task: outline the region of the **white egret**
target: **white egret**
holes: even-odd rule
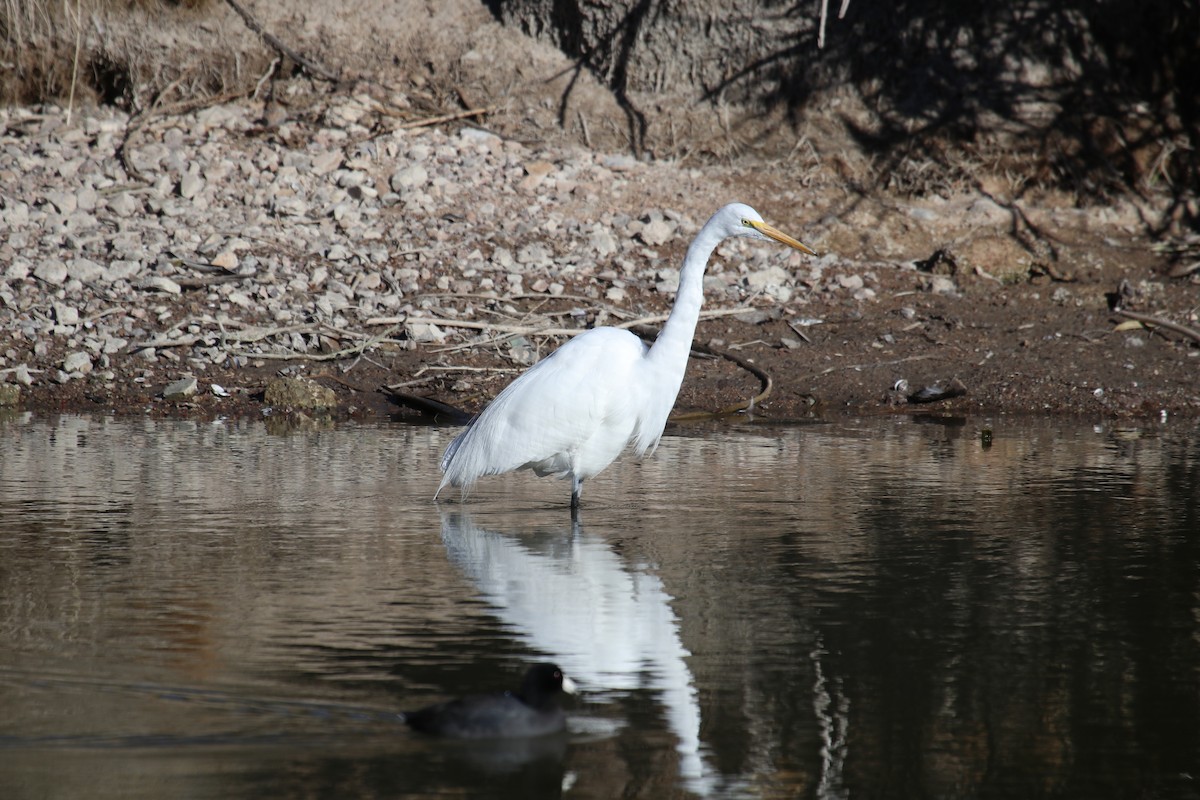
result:
[[[610,327],[597,327],[576,336],[514,380],[448,445],[440,465],[444,474],[437,493],[449,486],[468,488],[481,477],[529,468],[540,476],[552,475],[572,478],[571,508],[579,507],[583,482],[603,471],[631,443],[638,458],[655,451],[683,379],[703,299],[703,275],[710,256],[719,243],[732,236],[774,240],[815,256],[815,252],[799,241],[766,224],[753,208],[736,202],[720,209],[700,230],[685,255],[673,308],[652,347],[629,331]]]

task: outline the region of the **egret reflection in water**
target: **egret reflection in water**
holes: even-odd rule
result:
[[[652,689],[661,699],[669,726],[678,741],[681,777],[689,790],[707,796],[722,787],[716,771],[708,762],[700,737],[701,714],[693,677],[685,660],[690,655],[680,639],[679,624],[661,580],[646,565],[626,566],[603,537],[587,534],[578,518],[570,525],[538,535],[499,532],[475,525],[468,514],[443,512],[441,519],[442,535],[450,560],[466,574],[503,621],[526,637],[530,646],[552,655],[585,691]]]

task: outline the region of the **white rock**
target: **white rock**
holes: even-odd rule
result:
[[[951,295],[957,293],[957,287],[954,281],[950,277],[939,275],[931,275],[925,289],[933,294],[944,294]]]
[[[29,218],[29,207],[26,203],[19,201],[9,200],[10,205],[0,213],[0,220],[12,227],[20,227],[27,223]]]
[[[56,302],[53,306],[55,320],[61,325],[73,326],[78,324],[80,319],[78,309],[73,306]]]
[[[129,260],[115,260],[110,262],[104,276],[104,280],[111,282],[119,280],[129,280],[138,274],[141,270],[142,266],[140,262]]]
[[[185,377],[170,384],[164,388],[163,393],[164,400],[176,400],[185,398],[196,394],[198,387],[198,381],[193,377]]]
[[[309,204],[297,196],[278,196],[272,199],[271,206],[272,210],[278,215],[289,216],[303,216],[307,214],[309,209]]]
[[[47,201],[61,214],[69,214],[75,211],[77,206],[77,199],[75,194],[57,190],[47,191],[45,196]]]
[[[402,193],[406,190],[424,186],[428,181],[429,176],[427,170],[419,164],[413,164],[397,171],[391,177],[389,183],[394,192]]]
[[[19,281],[25,279],[30,274],[30,265],[24,258],[14,258],[4,271],[4,277],[9,280],[14,281]]]
[[[205,181],[197,172],[189,171],[181,177],[179,188],[180,195],[185,199],[193,199],[204,189]]]
[[[629,155],[611,155],[604,158],[601,163],[606,168],[615,172],[629,171],[635,169],[639,164],[637,159]]]
[[[90,212],[95,210],[98,203],[98,194],[94,188],[89,186],[82,188],[76,192],[76,204],[78,209],[82,211]]]
[[[128,217],[142,210],[142,202],[129,192],[123,192],[116,195],[107,201],[107,208],[119,217]]]
[[[436,324],[428,323],[412,323],[407,326],[410,337],[418,342],[437,343],[441,343],[445,341],[445,334]]]
[[[34,270],[34,276],[47,283],[54,285],[61,285],[66,282],[68,275],[68,271],[66,265],[61,261],[57,259],[47,259],[39,264]]]
[[[782,287],[791,282],[791,274],[778,265],[772,265],[764,269],[749,273],[744,279],[746,287],[753,292],[764,291],[772,287]]]
[[[666,221],[659,219],[646,224],[640,232],[640,237],[647,245],[656,246],[663,244],[671,238],[674,232],[673,226]]]
[[[335,170],[342,164],[343,156],[342,152],[337,150],[328,150],[313,157],[311,164],[312,172],[317,175],[325,175]]]
[[[593,231],[589,239],[589,244],[597,253],[601,257],[608,257],[617,251],[618,247],[618,243],[615,236],[609,230],[600,228]]]
[[[71,261],[67,268],[68,277],[78,280],[84,283],[92,282],[100,278],[105,274],[105,270],[100,264],[85,258],[76,258]]]
[[[71,353],[65,357],[62,363],[62,370],[67,373],[77,373],[85,374],[91,372],[92,368],[92,362],[91,357],[87,352],[80,351]]]

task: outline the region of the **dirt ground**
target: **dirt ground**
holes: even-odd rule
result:
[[[695,342],[751,363],[771,378],[771,392],[749,411],[758,419],[797,420],[841,414],[1054,415],[1154,420],[1200,416],[1200,274],[1169,275],[1174,263],[1148,232],[1155,226],[1152,198],[1093,205],[1052,191],[1012,193],[1002,182],[1003,170],[984,167],[974,184],[915,196],[885,189],[889,182],[869,175],[869,161],[815,110],[804,131],[805,150],[754,149],[718,121],[703,131],[700,110],[687,119],[693,147],[677,140],[673,151],[658,139],[663,156],[680,162],[677,184],[642,186],[623,197],[630,214],[666,204],[703,217],[722,201],[745,198],[772,220],[773,200],[801,188],[806,208],[818,211],[799,232],[811,245],[845,260],[809,282],[803,264],[793,298],[766,311],[701,321]],[[488,106],[490,115],[470,121],[522,142],[566,140],[620,153],[621,111],[594,80],[573,75],[565,58],[499,27],[480,6],[419,4],[419,19],[393,20],[362,39],[342,19],[317,19],[285,2],[263,21],[288,33],[318,58],[406,90],[414,114]],[[338,394],[337,418],[376,419],[419,417],[382,386],[475,412],[516,374],[512,364],[494,350],[382,347],[343,362],[253,361],[243,368],[211,367],[196,374],[203,391],[183,400],[164,400],[160,383],[127,381],[38,382],[24,390],[21,407],[38,413],[79,412],[206,418],[268,415],[262,390],[277,374],[309,375]],[[675,410],[712,413],[760,394],[763,378],[722,355],[694,356]],[[624,302],[639,313],[665,311],[667,298],[634,284]],[[571,301],[547,296],[513,302],[545,312]],[[1143,320],[1141,324],[1112,310],[1114,300],[1120,309],[1191,329],[1182,331]],[[269,63],[272,54],[251,38],[240,46]],[[408,24],[400,45],[387,41],[388,27]],[[679,261],[687,242],[678,240],[661,248]],[[431,368],[449,364],[480,371],[443,373]],[[313,94],[343,91],[314,80]],[[232,395],[220,398],[207,390],[213,383]],[[587,288],[567,285],[564,297]],[[390,71],[392,63],[421,69]],[[253,58],[238,68],[252,74]],[[437,30],[424,42],[420,30]]]
[[[1200,347],[1189,338],[1158,327],[1124,327],[1130,320],[1109,311],[1107,295],[1126,287],[1123,308],[1193,325],[1200,301],[1198,286],[1161,277],[1162,262],[1144,242],[1111,242],[1092,234],[1075,241],[1059,240],[1056,265],[1006,284],[979,274],[948,255],[933,269],[956,272],[952,294],[928,291],[935,274],[884,262],[870,271],[876,298],[862,303],[835,292],[814,292],[785,307],[777,319],[745,321],[734,316],[700,322],[695,341],[752,363],[772,379],[771,394],[750,411],[760,420],[814,419],[832,415],[931,414],[959,416],[1041,414],[1153,420],[1200,416]],[[426,345],[410,350],[381,348],[359,358],[330,363],[267,361],[236,369],[213,368],[198,376],[204,389],[214,382],[232,393],[225,399],[204,391],[189,399],[170,401],[159,396],[164,386],[120,381],[104,385],[82,381],[36,385],[27,392],[23,407],[39,412],[92,412],[204,418],[268,415],[261,393],[276,375],[307,375],[334,390],[339,402],[334,416],[361,419],[413,418],[421,415],[381,387],[401,384],[400,392],[439,401],[468,412],[479,410],[516,372],[500,352],[467,349],[448,355]],[[693,356],[675,412],[715,412],[760,394],[763,379],[726,358],[701,353]],[[423,380],[426,369],[446,365],[496,369],[499,373],[432,372]],[[631,298],[631,306],[665,309],[655,292]],[[947,397],[920,389],[953,389]],[[544,313],[551,298],[535,301]]]

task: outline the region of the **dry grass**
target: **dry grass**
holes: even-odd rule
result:
[[[216,39],[221,25],[210,24],[220,4],[207,0],[0,0],[0,102],[7,104],[65,103],[69,109],[84,103],[110,103],[135,108],[143,98],[173,84],[180,90],[201,93],[222,90],[229,79],[228,60],[239,60],[232,55],[225,59]],[[186,63],[177,58],[179,45],[198,53],[198,59]],[[246,65],[239,63],[235,73]]]

